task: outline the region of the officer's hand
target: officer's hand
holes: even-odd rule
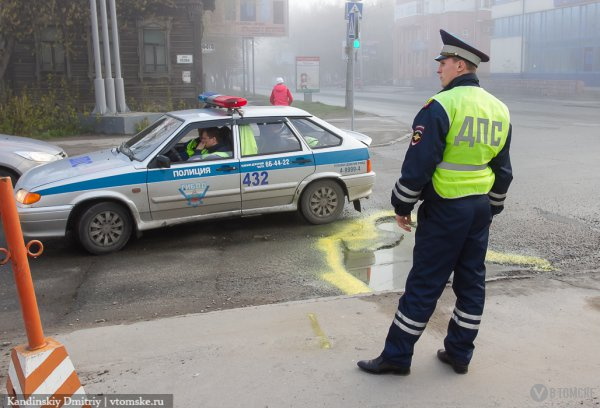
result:
[[[503,211],[504,207],[505,206],[491,206],[491,212],[492,216],[493,216],[497,215]]]
[[[411,232],[411,222],[412,224],[411,218],[411,214],[404,216],[397,215],[395,216],[398,226],[402,229],[408,232]]]

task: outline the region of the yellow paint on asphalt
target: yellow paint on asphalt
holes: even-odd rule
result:
[[[336,287],[345,294],[349,295],[372,292],[368,285],[348,272],[344,265],[344,248],[354,250],[376,250],[370,246],[377,242],[377,230],[376,221],[383,218],[390,217],[393,221],[394,211],[380,211],[370,216],[353,220],[339,224],[339,229],[332,235],[317,240],[317,247],[324,253],[328,270],[322,274],[322,279]],[[533,268],[538,271],[554,271],[552,264],[545,259],[515,254],[504,253],[488,250],[486,257],[487,262],[505,265],[515,265]],[[412,214],[414,220],[417,214]]]
[[[341,228],[337,232],[330,236],[322,238],[317,242],[318,248],[325,254],[326,260],[329,270],[322,275],[322,278],[339,289],[345,294],[350,294],[369,293],[373,291],[364,282],[347,272],[344,265],[343,258],[343,244],[347,247],[354,248],[367,245],[377,237],[376,220],[385,217],[393,217],[393,211],[382,211],[365,218],[361,218],[341,224]]]
[[[311,323],[311,326],[315,335],[319,338],[320,348],[325,349],[331,349],[331,344],[329,340],[321,328],[316,316],[317,315],[313,313],[309,313],[308,316]]]
[[[502,253],[490,250],[487,251],[486,258],[487,262],[506,265],[516,265],[528,267],[532,267],[534,270],[541,271],[553,271],[554,268],[550,262],[542,258],[506,253]]]
[[[363,282],[346,271],[343,262],[343,256],[339,240],[328,238],[324,238],[320,240],[319,247],[326,255],[326,262],[330,269],[330,270],[322,275],[322,279],[336,287],[346,294],[351,294],[368,293],[372,290]]]

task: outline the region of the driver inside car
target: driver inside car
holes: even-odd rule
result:
[[[211,128],[198,129],[199,137],[191,140],[186,147],[186,152],[188,157],[188,161],[195,161],[220,158],[227,158],[232,157],[232,147],[228,145],[224,139],[224,133],[218,127],[209,127]]]

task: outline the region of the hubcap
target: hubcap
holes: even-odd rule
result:
[[[328,187],[322,187],[315,191],[311,197],[310,204],[310,209],[312,213],[316,216],[321,217],[325,217],[329,216],[334,213],[338,205],[338,198],[336,192],[332,188]]]
[[[90,237],[94,243],[100,246],[110,246],[119,241],[124,231],[124,222],[117,213],[108,211],[99,213],[93,218],[89,228]]]

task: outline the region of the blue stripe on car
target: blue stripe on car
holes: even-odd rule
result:
[[[122,186],[135,184],[154,183],[178,179],[182,180],[194,178],[225,175],[229,175],[233,172],[238,173],[252,172],[258,170],[275,170],[285,168],[304,167],[313,163],[292,163],[298,159],[309,159],[314,156],[316,166],[364,160],[369,158],[368,148],[334,152],[316,152],[293,156],[273,156],[269,158],[246,162],[241,162],[241,170],[236,162],[219,162],[210,165],[190,166],[178,168],[143,170],[133,173],[105,177],[62,185],[36,191],[42,195],[49,195]],[[218,171],[217,168],[235,166],[236,170],[228,171]],[[283,160],[290,161],[284,164]]]
[[[314,153],[316,165],[323,165],[339,163],[357,161],[365,160],[369,159],[369,153],[368,149],[364,148],[365,149],[356,149],[344,151],[332,152]]]
[[[119,175],[111,176],[79,182],[67,184],[37,191],[40,195],[49,195],[73,192],[76,191],[90,190],[114,187],[127,185],[145,183],[146,177],[146,171],[141,171],[136,173],[130,173]]]

